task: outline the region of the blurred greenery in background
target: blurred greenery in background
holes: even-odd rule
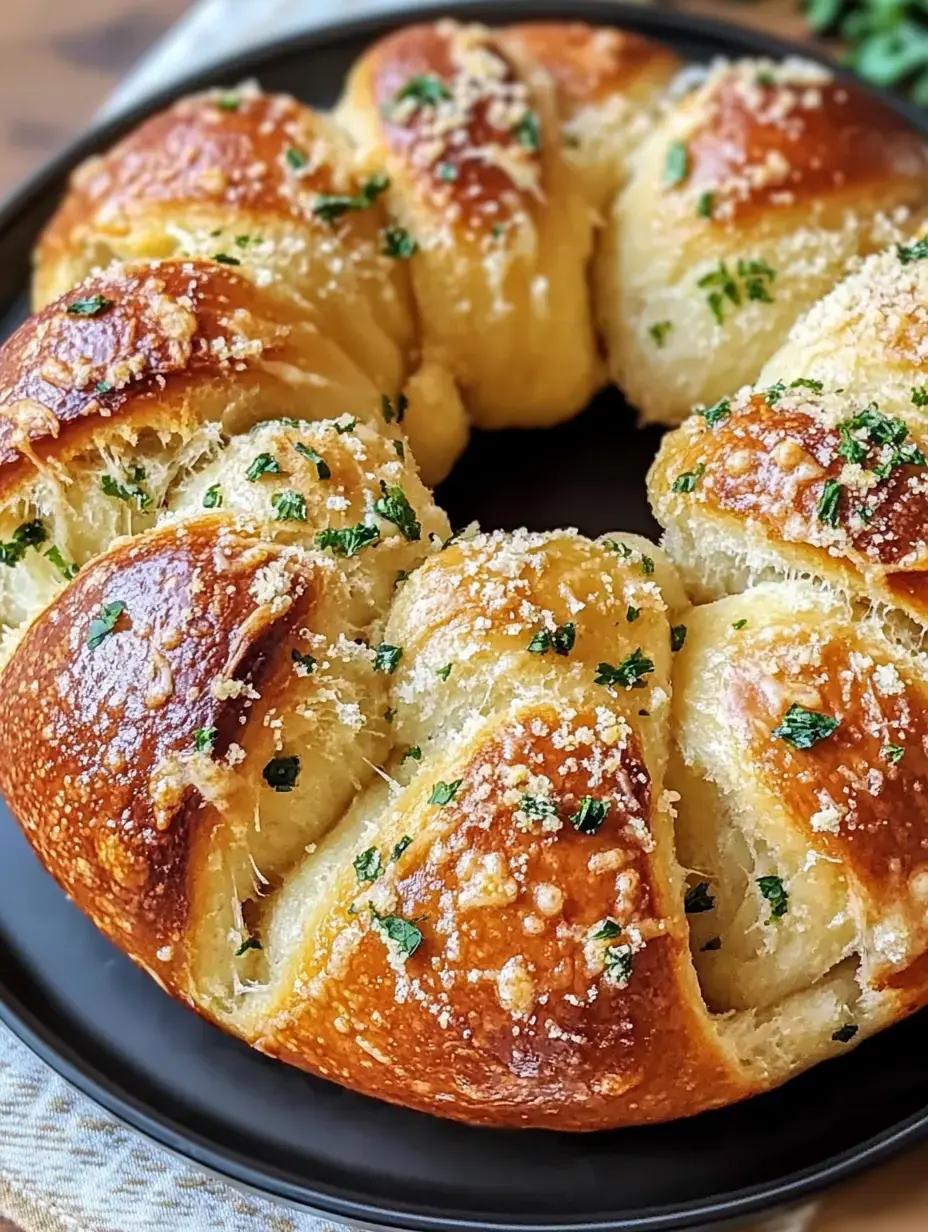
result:
[[[841,60],[871,84],[897,90],[919,104],[928,106],[928,0],[806,0],[805,13],[810,27],[819,34],[836,37],[846,45]]]

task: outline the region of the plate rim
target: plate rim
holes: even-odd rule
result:
[[[0,976],[0,1023],[65,1081],[122,1124],[148,1138],[177,1159],[190,1163],[240,1190],[316,1215],[344,1220],[359,1228],[412,1232],[676,1232],[761,1214],[799,1203],[886,1160],[928,1136],[928,1107],[826,1160],[779,1178],[682,1205],[647,1208],[642,1214],[570,1222],[444,1214],[430,1207],[351,1198],[322,1189],[318,1180],[301,1186],[239,1156],[228,1143],[220,1145],[137,1096],[64,1040],[8,988]],[[797,56],[827,65],[837,75],[890,107],[928,138],[928,116],[913,105],[856,78],[816,49],[716,18],[641,5],[633,0],[449,0],[445,4],[433,2],[345,19],[331,19],[302,32],[267,40],[187,74],[114,116],[91,126],[0,200],[0,233],[9,230],[38,206],[47,190],[88,158],[108,148],[144,120],[184,95],[224,81],[256,77],[282,58],[317,52],[334,43],[379,37],[406,24],[433,21],[445,16],[499,24],[517,20],[574,20],[637,30],[660,40],[683,32],[742,55]]]

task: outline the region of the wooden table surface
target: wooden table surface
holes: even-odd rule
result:
[[[189,6],[193,0],[0,0],[0,197],[79,133],[122,75]],[[925,1232],[928,1227],[928,1156],[922,1154],[902,1160],[827,1199],[822,1212],[810,1232]],[[759,0],[752,4],[733,4],[724,0],[668,0],[671,5],[747,23],[787,38],[803,39],[804,25],[793,0]],[[15,1228],[0,1217],[0,1232],[18,1232]]]

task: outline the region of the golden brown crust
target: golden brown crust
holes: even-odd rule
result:
[[[276,397],[279,415],[295,402],[290,373],[325,376],[348,393],[350,379],[369,401],[349,408],[367,418],[379,396],[337,349],[324,342],[293,305],[256,287],[220,265],[186,260],[122,266],[87,282],[22,325],[0,351],[0,495],[6,496],[33,472],[33,460],[64,459],[79,450],[95,433],[111,431],[112,424],[148,422],[184,433],[210,417],[234,421],[237,410],[248,423],[248,395],[260,390],[269,405]]]
[[[181,996],[190,997],[187,957],[182,943],[192,888],[188,883],[188,860],[199,830],[216,822],[193,783],[221,772],[194,750],[196,730],[217,728],[216,751],[224,754],[252,703],[249,694],[264,679],[270,651],[311,613],[322,584],[318,570],[300,554],[237,532],[229,520],[215,515],[126,541],[90,564],[30,628],[2,677],[7,704],[0,713],[0,741],[32,750],[29,760],[9,758],[0,774],[0,786],[50,873],[105,933],[129,952]],[[287,582],[277,603],[256,598],[261,571],[277,562]],[[101,624],[107,605],[124,605]],[[222,690],[218,682],[243,682]]]
[[[599,742],[593,710],[565,723],[560,712],[540,705],[483,733],[453,770],[460,784],[452,802],[441,808],[429,802],[430,778],[404,806],[404,822],[417,834],[415,816],[426,812],[425,827],[402,856],[390,884],[392,913],[418,925],[423,941],[404,961],[394,956],[367,903],[376,893],[349,887],[350,898],[323,925],[311,965],[328,969],[314,980],[301,971],[296,986],[312,990],[264,1026],[261,1049],[382,1098],[482,1124],[588,1129],[688,1115],[745,1093],[699,1002],[689,1002],[687,939],[679,903],[669,902],[645,841],[653,807],[650,779],[633,739],[618,753]],[[560,817],[533,823],[520,809],[528,768],[549,780]],[[582,833],[567,820],[589,795],[610,801],[610,812],[596,833]],[[594,937],[608,920],[620,926],[619,940]],[[617,945],[629,966],[611,966]]]

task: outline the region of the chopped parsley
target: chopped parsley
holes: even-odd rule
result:
[[[552,632],[545,628],[538,630],[532,638],[527,648],[531,653],[544,654],[552,650],[558,655],[567,656],[573,648],[576,640],[576,630],[574,622],[565,622]]]
[[[317,533],[315,541],[316,546],[322,549],[330,549],[334,555],[345,558],[353,557],[366,547],[379,541],[380,534],[376,526],[365,523],[361,523],[342,529],[329,528]]]
[[[621,990],[628,986],[632,974],[633,958],[631,947],[625,944],[607,947],[604,955],[605,971],[605,980]]]
[[[220,486],[217,484],[209,487],[205,492],[202,503],[204,508],[219,508],[222,504],[222,496]]]
[[[408,760],[421,761],[422,755],[421,748],[418,746],[411,746],[403,754],[400,764],[404,764]]]
[[[897,244],[896,248],[898,257],[901,264],[906,265],[928,257],[928,236],[925,236],[912,245]]]
[[[285,159],[287,165],[291,170],[299,172],[305,169],[309,163],[309,158],[305,151],[295,146],[291,146],[286,150]]]
[[[104,395],[114,392],[114,386],[109,382],[105,380],[102,380],[95,383],[94,390],[97,394]]]
[[[221,111],[233,113],[239,111],[241,104],[241,96],[233,92],[227,92],[219,95],[215,100],[215,104]]]
[[[780,738],[797,750],[808,750],[833,734],[839,725],[839,721],[830,716],[807,709],[794,702],[788,709],[779,725],[772,730],[772,735]]]
[[[393,105],[412,99],[419,105],[435,106],[440,102],[450,100],[452,96],[450,89],[440,78],[433,74],[421,74],[412,77],[400,87],[394,96]]]
[[[97,649],[108,636],[113,632],[120,617],[126,610],[126,603],[120,600],[102,605],[97,614],[91,621],[89,630],[87,646],[92,650]]]
[[[305,522],[307,518],[307,510],[304,496],[295,490],[288,489],[272,495],[271,501],[274,511],[274,520],[283,521],[294,521]]]
[[[893,765],[898,765],[901,761],[905,752],[904,746],[889,743],[883,747],[882,752],[883,759]]]
[[[667,336],[670,332],[673,326],[672,320],[664,320],[650,325],[648,333],[658,348],[662,349]]]
[[[629,655],[616,667],[602,661],[598,666],[595,683],[608,687],[620,686],[626,689],[645,687],[644,676],[654,671],[654,662],[643,655],[640,647]]]
[[[217,727],[197,728],[194,733],[194,747],[196,752],[203,753],[208,753],[213,750],[218,734]]]
[[[724,261],[720,261],[717,268],[703,275],[696,284],[699,288],[707,291],[707,303],[718,325],[724,324],[726,300],[735,307],[740,307],[746,299],[750,301],[773,302],[769,287],[776,277],[776,271],[761,259],[739,259],[734,274]]]
[[[682,142],[677,141],[672,143],[667,150],[664,163],[663,178],[664,185],[670,188],[678,186],[686,179],[689,173],[689,153],[686,145]]]
[[[748,622],[746,618],[742,618],[732,623],[731,627],[735,630],[742,630],[747,626]]]
[[[684,900],[685,914],[700,914],[715,909],[715,899],[709,892],[709,882],[702,881],[686,890]]]
[[[405,446],[403,441],[399,439],[395,439],[393,442],[395,451],[401,460],[405,460]]]
[[[671,628],[671,650],[674,652],[681,650],[686,640],[687,629],[685,625],[676,625]]]
[[[359,884],[372,883],[381,875],[383,868],[380,853],[376,847],[371,847],[357,856],[353,862],[354,867]]]
[[[651,576],[654,572],[654,563],[653,559],[646,555],[642,555],[640,563],[640,567],[641,571],[644,576]]]
[[[539,119],[536,112],[529,110],[511,130],[513,136],[519,145],[533,152],[540,150],[541,146],[541,128]]]
[[[237,258],[224,253],[216,253],[213,258],[218,263],[230,266],[241,266],[241,261]]]
[[[115,302],[99,293],[90,297],[74,300],[67,306],[67,315],[83,317],[93,317],[109,310]]]
[[[399,260],[408,260],[418,252],[419,245],[415,238],[405,229],[395,225],[385,228],[382,235],[383,240],[382,255]]]
[[[357,425],[357,419],[352,417],[345,422],[336,421],[334,425],[337,433],[341,435],[353,432]]]
[[[697,201],[696,210],[697,216],[706,219],[710,219],[713,217],[715,201],[714,192],[707,190],[701,193]]]
[[[106,474],[101,477],[101,489],[106,495],[123,501],[127,503],[134,502],[139,511],[143,511],[151,505],[152,497],[141,485],[141,481],[146,478],[146,470],[139,466],[133,466],[129,472],[124,483],[119,483],[113,476]]]
[[[843,1043],[849,1043],[857,1034],[859,1029],[857,1025],[849,1024],[845,1024],[833,1033],[831,1037],[834,1042]]]
[[[248,937],[242,943],[235,952],[235,957],[240,957],[250,950],[261,951],[263,948],[261,941],[254,937]]]
[[[436,669],[435,674],[443,680],[447,681],[451,673],[454,664],[449,663],[440,668]]]
[[[463,780],[460,779],[447,783],[441,780],[434,785],[431,793],[429,802],[443,807],[453,800]]]
[[[412,838],[408,835],[404,835],[396,844],[393,849],[390,856],[390,862],[392,863],[397,861],[412,843]]]
[[[632,623],[638,619],[640,614],[640,609],[633,606],[628,606],[626,612],[626,618],[627,622]]]
[[[378,173],[364,182],[356,195],[328,194],[320,194],[317,198],[312,210],[314,215],[331,225],[347,212],[364,210],[370,207],[379,195],[389,187],[390,181],[388,176]]]
[[[73,579],[79,571],[79,565],[66,561],[59,548],[55,544],[44,553],[47,560],[60,572],[64,579],[69,581]]]
[[[557,817],[557,806],[554,800],[547,797],[524,794],[521,797],[519,808],[530,819],[542,821],[549,818]]]
[[[569,818],[571,825],[580,833],[591,835],[596,833],[604,821],[611,808],[611,802],[607,800],[600,800],[588,795],[582,798],[576,811]]]
[[[889,453],[880,453],[877,464],[866,466],[878,479],[886,479],[897,469],[903,465],[926,466],[928,462],[924,454],[913,441],[906,439],[910,433],[904,421],[898,418],[884,415],[875,404],[871,404],[851,419],[838,426],[840,441],[837,452],[849,461],[863,465],[868,462],[870,448],[883,449],[888,448]]]
[[[395,673],[403,654],[402,648],[385,643],[381,643],[375,650],[373,664],[375,670],[388,674]]]
[[[398,915],[381,915],[372,905],[371,909],[374,925],[387,939],[395,944],[405,957],[411,957],[423,942],[423,934],[417,926],[418,921],[409,921]]]
[[[384,421],[388,424],[394,421],[399,424],[403,422],[408,406],[408,398],[402,393],[397,396],[395,405],[390,397],[385,394],[381,395],[381,408]]]
[[[331,471],[328,465],[322,457],[314,450],[301,442],[295,442],[293,446],[296,452],[305,458],[315,466],[317,471],[317,475],[320,480],[328,480],[331,476]]]
[[[679,475],[674,481],[672,487],[673,492],[678,493],[690,493],[694,491],[699,481],[705,472],[705,464],[699,463],[692,471],[684,472]]]
[[[418,541],[421,536],[421,525],[417,518],[402,489],[395,484],[389,487],[381,480],[381,497],[374,502],[374,511],[381,517],[397,526],[404,538],[409,541]]]
[[[757,878],[757,884],[761,894],[770,905],[771,912],[768,923],[781,918],[787,913],[788,909],[789,896],[780,877],[772,875]]]
[[[919,407],[924,407],[928,406],[928,386],[922,386],[920,387],[913,387],[911,391],[911,399],[913,404]]]
[[[621,926],[614,920],[610,918],[606,918],[598,930],[592,934],[591,940],[613,940],[620,936],[622,931]]]
[[[23,559],[29,547],[37,548],[47,540],[47,531],[41,519],[34,519],[20,525],[14,530],[11,540],[0,544],[0,562],[10,567],[14,567]]]
[[[778,404],[785,393],[789,390],[804,388],[808,389],[815,393],[820,394],[823,390],[823,382],[806,378],[798,378],[787,385],[782,381],[778,381],[764,391],[764,396],[768,406],[772,407]]]
[[[300,772],[300,758],[294,755],[292,756],[274,758],[267,763],[263,770],[263,777],[268,786],[278,793],[286,793],[293,790]]]
[[[729,417],[731,413],[731,401],[727,398],[723,398],[712,406],[704,409],[698,412],[705,420],[709,427],[714,427]]]
[[[291,651],[291,661],[306,669],[307,674],[312,674],[317,661],[312,655],[301,653],[295,649]]]
[[[836,479],[827,479],[824,483],[816,511],[818,521],[823,524],[835,528],[839,523],[839,510],[840,498],[844,488]]]
[[[278,461],[272,454],[265,452],[255,457],[246,472],[246,479],[253,483],[266,474],[280,474],[280,467]]]
[[[435,172],[439,180],[445,183],[450,183],[454,182],[458,179],[459,173],[457,166],[447,161],[443,161],[436,164],[435,168]]]

